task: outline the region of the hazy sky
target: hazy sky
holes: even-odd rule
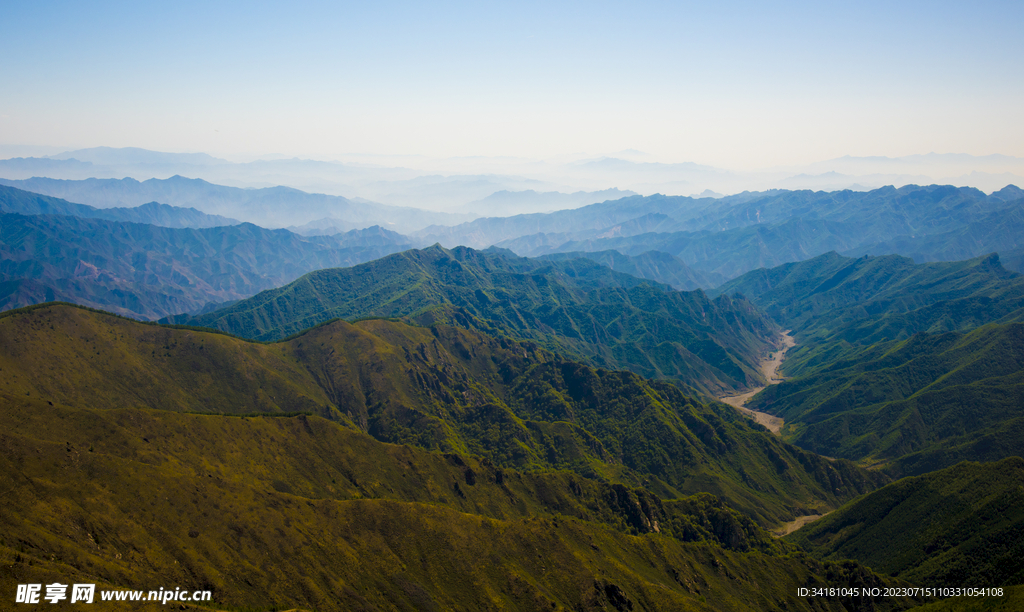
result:
[[[499,155],[538,157],[638,149],[661,161],[690,161],[740,169],[809,162],[850,154],[896,156],[926,152],[1024,155],[1024,2],[791,2],[769,7],[760,2],[652,2],[378,3],[132,2],[57,2],[8,0],[0,4],[0,144],[138,147],[169,151],[203,151],[221,155],[279,153],[315,158],[348,153],[404,153],[436,156]]]

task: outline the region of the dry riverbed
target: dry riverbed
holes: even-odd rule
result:
[[[717,398],[722,402],[726,403],[753,417],[756,421],[775,433],[779,433],[784,423],[783,419],[769,414],[752,410],[746,407],[746,402],[757,393],[766,387],[762,386],[741,395]],[[770,385],[782,382],[783,378],[779,375],[778,371],[789,348],[796,345],[788,330],[781,334],[782,347],[772,353],[760,363],[762,373]]]
[[[757,393],[764,389],[767,385],[756,388],[745,394],[718,398],[722,402],[726,403],[751,416],[774,433],[779,434],[784,423],[784,419],[765,413],[752,410],[746,407],[745,403]],[[769,386],[784,381],[778,371],[785,357],[786,352],[796,344],[787,330],[781,334],[781,348],[771,353],[760,364],[761,370]],[[825,515],[823,514],[814,514],[799,517],[772,530],[773,537],[782,537]]]

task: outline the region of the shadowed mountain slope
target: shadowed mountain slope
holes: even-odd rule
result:
[[[995,463],[963,463],[922,476],[902,479],[855,501],[785,538],[806,548],[819,558],[854,559],[874,569],[921,584],[948,585],[975,585],[974,588],[1021,584],[1024,578],[1024,460],[1014,456]]]
[[[264,340],[280,338],[333,318],[354,319],[371,316],[409,316],[420,321],[445,321],[537,342],[545,347],[601,367],[629,369],[645,376],[676,378],[708,394],[759,384],[758,358],[771,347],[775,327],[745,301],[724,297],[710,301],[703,292],[675,292],[669,287],[616,272],[591,260],[542,261],[520,258],[500,250],[476,251],[462,247],[450,250],[437,247],[408,251],[347,269],[320,270],[307,275],[285,287],[268,291],[221,310],[190,319],[174,317],[173,321],[215,328],[241,336]]]
[[[267,230],[250,224],[202,229],[175,229],[152,225],[50,215],[0,214],[0,308],[5,309],[61,299],[141,318],[157,318],[177,313],[197,311],[208,303],[237,300],[290,281],[311,270],[331,266],[352,265],[409,247],[403,236],[376,227],[330,237],[302,237],[283,230]]]

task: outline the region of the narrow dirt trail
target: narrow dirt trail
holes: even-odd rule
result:
[[[749,409],[745,405],[748,400],[767,386],[766,385],[754,389],[742,395],[722,397],[718,398],[722,402],[733,406],[742,412],[753,416],[755,420],[777,435],[785,422],[782,418]],[[778,370],[785,358],[786,352],[795,345],[795,341],[789,334],[790,330],[781,333],[783,346],[769,355],[769,357],[761,361],[760,368],[769,385],[781,383],[783,379],[779,374]]]

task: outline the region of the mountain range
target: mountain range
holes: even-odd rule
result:
[[[603,155],[583,155],[551,159],[495,157],[436,158],[422,155],[370,155],[348,154],[326,160],[302,159],[285,155],[270,155],[257,159],[231,161],[200,153],[172,153],[133,148],[99,147],[58,152],[54,148],[0,145],[0,158],[0,175],[14,180],[42,176],[62,179],[119,178],[130,177],[141,180],[179,175],[203,179],[214,183],[251,188],[284,185],[305,191],[364,198],[393,205],[452,211],[501,191],[573,194],[618,188],[643,193],[697,194],[707,192],[736,193],[782,187],[795,190],[864,191],[890,185],[939,183],[973,187],[988,192],[1024,181],[1024,158],[1001,155],[926,154],[894,158],[846,156],[809,164],[744,171],[688,162],[664,163],[641,151],[629,150]],[[15,157],[49,153],[49,157]]]
[[[430,228],[409,237],[378,227],[335,233],[386,209],[353,197],[338,217],[315,215],[340,201],[287,189],[243,190],[178,177],[161,181],[35,181],[111,202],[126,193],[162,192],[194,201],[101,207],[0,186],[0,407],[6,426],[0,437],[0,590],[71,580],[124,590],[168,583],[215,593],[211,609],[895,610],[1010,609],[1024,604],[1018,538],[1024,416],[1024,277],[1009,269],[1024,250],[1018,242],[1023,195],[1012,185],[994,193],[935,185],[831,193],[777,190],[718,198],[628,197],[568,210]],[[146,151],[93,150],[47,161],[234,166],[209,156],[171,157]],[[962,586],[1000,588],[991,598],[852,597],[851,588]],[[275,231],[217,216],[216,206],[264,213],[293,202],[310,221]],[[785,419],[777,434],[714,397],[747,393],[746,406]],[[498,183],[468,176],[402,178],[445,191],[449,177],[471,191]],[[625,172],[631,165],[608,159],[580,164],[580,172]],[[785,329],[795,341],[776,378]],[[431,239],[473,242],[482,248],[422,244]],[[813,588],[840,588],[836,597],[800,595]],[[541,256],[523,258],[493,241]]]
[[[315,271],[284,287],[268,291],[213,312],[190,318],[172,318],[167,321],[217,329],[259,341],[279,339],[336,317],[351,320],[367,317],[409,317],[418,321],[454,321],[466,327],[538,342],[547,348],[600,367],[628,369],[648,377],[678,379],[708,394],[756,386],[764,379],[756,367],[759,357],[773,345],[776,327],[743,301],[723,296],[713,301],[700,291],[682,293],[662,285],[617,272],[588,259],[532,260],[499,250],[477,251],[463,247],[448,250],[436,245],[428,249],[407,251],[358,266]]]
[[[1020,514],[1024,504],[1024,459],[1013,457],[997,462],[981,464],[967,462],[922,476],[903,479],[865,496],[786,538],[805,547],[818,558],[855,559],[877,570],[924,584],[976,584],[980,587],[1023,583],[1024,577],[1021,529],[1024,519]]]
[[[917,261],[958,260],[996,251],[1020,251],[1021,221],[1024,192],[1013,185],[987,196],[976,189],[935,186],[920,187],[911,185],[896,189],[888,187],[868,192],[802,192],[780,191],[749,193],[717,199],[699,199],[659,196],[629,198],[549,215],[526,215],[504,219],[481,219],[447,229],[425,230],[415,235],[445,243],[483,244],[489,242],[529,257],[563,251],[598,251],[613,249],[630,256],[654,249],[674,255],[696,271],[729,279],[756,268],[769,268],[792,261],[804,260],[833,250],[841,253],[913,255]]]

